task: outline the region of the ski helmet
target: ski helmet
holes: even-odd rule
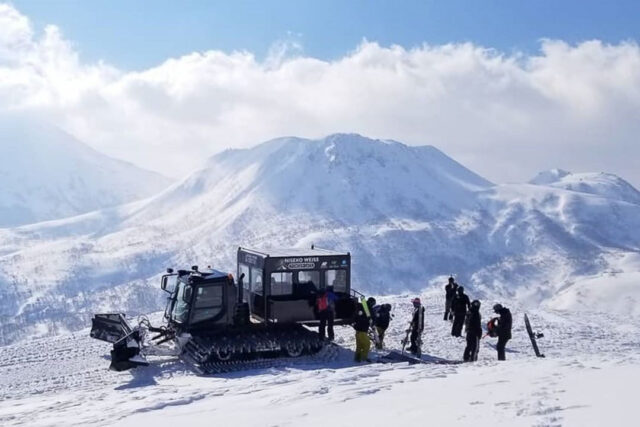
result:
[[[479,300],[475,300],[471,302],[471,306],[472,308],[476,308],[479,309],[481,305],[481,302]]]
[[[460,285],[460,287],[459,285],[457,291],[459,294],[463,294],[464,292],[464,287]]]
[[[419,297],[415,297],[412,301],[413,304],[416,305],[420,305],[421,303],[421,301]]]
[[[495,311],[496,313],[503,309],[503,306],[500,304],[498,303],[493,306],[494,313]]]
[[[370,296],[367,300],[367,305],[370,307],[372,307],[376,305],[376,301],[375,298],[371,297]]]
[[[451,284],[455,283],[454,282],[454,280],[453,276],[451,276],[448,278],[448,282]]]

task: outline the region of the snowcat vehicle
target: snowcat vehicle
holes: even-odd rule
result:
[[[315,248],[265,252],[240,247],[237,252],[237,282],[232,274],[210,269],[201,272],[196,265],[189,270],[168,271],[161,277],[161,289],[169,294],[164,315],[167,324],[156,328],[144,316],[137,326],[131,326],[123,313],[96,314],[92,320],[91,337],[113,343],[110,369],[118,371],[148,364],[147,355],[165,355],[178,356],[198,372],[204,374],[264,366],[266,361],[281,358],[298,358],[304,355],[315,355],[332,346],[317,333],[305,327],[319,325],[315,301],[319,291],[331,285],[336,296],[334,325],[351,323],[356,310],[359,294],[350,288],[350,254]]]

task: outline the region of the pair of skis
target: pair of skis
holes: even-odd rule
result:
[[[370,339],[374,342],[375,347],[381,346],[382,344],[379,337],[377,329],[375,325],[375,320],[372,315],[369,309],[367,302],[363,296],[360,301],[364,311],[366,315],[370,321],[369,335]]]

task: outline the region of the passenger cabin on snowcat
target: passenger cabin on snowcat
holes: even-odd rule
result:
[[[351,258],[350,254],[312,247],[308,249],[291,249],[263,251],[239,247],[237,254],[237,276],[242,278],[243,302],[247,303],[254,319],[267,323],[289,323],[296,322],[308,325],[318,325],[315,303],[318,294],[324,289],[331,288],[337,297],[335,304],[335,325],[349,323],[353,318],[357,302],[350,286],[350,276]]]

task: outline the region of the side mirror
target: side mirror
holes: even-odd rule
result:
[[[161,279],[161,289],[166,292],[170,294],[174,292],[175,288],[176,280],[176,275],[174,274],[166,274],[168,275],[163,275]]]

